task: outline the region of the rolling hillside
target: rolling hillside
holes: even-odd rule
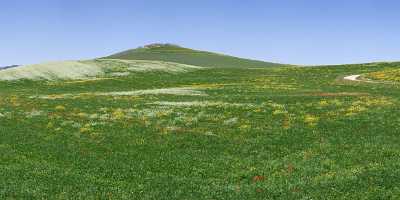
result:
[[[115,59],[136,60],[156,60],[173,62],[186,64],[205,67],[219,67],[223,68],[230,67],[253,68],[264,67],[272,67],[283,66],[282,64],[266,62],[235,57],[204,51],[200,51],[169,44],[154,44],[152,45],[148,45],[140,48],[129,50],[106,57],[107,58]]]
[[[92,78],[127,76],[138,72],[155,71],[170,73],[179,73],[194,70],[202,69],[202,67],[188,65],[161,61],[137,60],[100,59],[94,59],[96,60],[74,61],[64,61],[44,63],[32,65],[26,65],[4,69],[0,71],[0,80],[6,81],[29,80],[51,80],[55,81],[87,79]]]

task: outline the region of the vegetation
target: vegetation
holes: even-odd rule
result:
[[[365,77],[373,80],[389,82],[399,82],[400,80],[400,69],[396,69],[398,68],[394,69],[388,69],[380,71],[370,73],[365,76]]]
[[[183,64],[158,61],[132,60],[104,59],[94,59],[96,60],[78,61],[66,61],[45,63],[33,65],[27,65],[19,67],[10,68],[0,71],[0,80],[14,81],[23,79],[28,80],[77,80],[91,78],[111,77],[126,76],[137,71],[161,71],[169,73],[176,73],[185,72],[191,70],[202,69],[202,67],[187,65]]]
[[[344,81],[341,77],[353,74],[367,74],[383,70],[395,70],[399,65],[395,63],[383,63],[356,65],[310,67],[240,68],[240,64],[231,67],[190,69],[180,73],[173,73],[163,70],[133,70],[123,76],[107,76],[117,70],[127,71],[136,61],[99,60],[106,66],[115,66],[102,77],[76,80],[34,80],[0,81],[0,199],[400,199],[400,146],[399,127],[400,92],[398,85]],[[158,57],[171,58],[169,52],[164,55]],[[200,62],[195,59],[191,63]]]
[[[282,64],[272,63],[254,60],[245,59],[209,52],[190,49],[181,47],[176,45],[166,44],[154,44],[143,47],[126,51],[112,55],[106,58],[116,59],[135,60],[156,60],[173,62],[186,64],[205,67],[213,67],[228,68],[237,67],[241,68],[246,67],[251,67],[255,68],[262,67],[270,67],[283,66]]]

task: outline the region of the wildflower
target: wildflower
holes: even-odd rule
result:
[[[108,110],[108,108],[105,107],[98,109],[102,112],[107,112]]]
[[[81,112],[77,114],[79,116],[77,117],[86,118],[88,114]]]
[[[309,124],[310,126],[314,126],[318,123],[319,119],[318,117],[311,115],[307,114],[304,119],[304,122]]]
[[[285,118],[282,123],[282,127],[285,129],[289,129],[291,124],[290,122],[290,118],[289,117],[285,117]]]
[[[273,112],[273,116],[274,115],[286,114],[289,113],[285,110],[274,110]]]
[[[247,124],[244,124],[240,126],[239,129],[244,130],[249,129],[251,126]]]
[[[225,125],[233,125],[237,124],[238,120],[238,119],[236,116],[235,118],[231,118],[227,120],[226,120],[222,123]]]
[[[341,106],[343,104],[340,100],[336,99],[332,101],[333,104],[337,106]]]
[[[260,182],[265,180],[265,177],[264,176],[256,175],[258,176],[254,176],[252,179],[253,182]]]
[[[81,126],[81,124],[76,122],[72,122],[72,125],[70,125],[74,128],[80,128]]]
[[[25,112],[26,117],[29,118],[30,118],[42,115],[44,113],[42,111],[34,110],[30,111],[32,112]]]
[[[356,114],[364,111],[368,109],[360,105],[356,105],[356,104],[351,106],[347,109],[347,113],[344,115],[349,116],[351,116],[356,115]]]
[[[100,115],[99,119],[105,121],[109,119],[110,119],[110,115],[107,113],[105,114]]]
[[[125,116],[125,115],[122,109],[119,109],[115,110],[112,114],[112,118],[116,120],[120,120],[124,118]]]
[[[83,133],[87,133],[91,131],[91,125],[89,124],[85,124],[85,126],[81,128],[80,127],[80,132]]]
[[[65,111],[66,110],[65,106],[59,105],[55,107],[55,110],[60,111]]]
[[[97,114],[92,114],[88,117],[91,119],[96,119],[100,116]]]
[[[320,106],[328,106],[329,105],[328,101],[324,100],[321,100],[319,103]]]
[[[137,145],[141,145],[145,144],[145,139],[141,138],[139,139],[137,139],[136,142]]]

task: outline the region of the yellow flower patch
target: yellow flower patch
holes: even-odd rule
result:
[[[120,120],[125,118],[125,114],[123,110],[122,109],[119,109],[115,110],[112,114],[112,118],[116,120]]]
[[[91,132],[91,125],[90,124],[86,124],[82,127],[81,127],[79,131],[81,132],[79,133],[87,133]]]
[[[55,107],[55,110],[60,111],[65,111],[66,109],[66,107],[62,105],[59,105]]]
[[[319,117],[313,115],[307,114],[306,116],[305,114],[304,121],[304,122],[311,126],[316,126],[319,121]]]

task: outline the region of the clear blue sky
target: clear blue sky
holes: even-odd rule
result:
[[[166,42],[179,44],[183,46],[197,49],[214,51],[238,56],[277,62],[296,64],[317,64],[352,63],[385,60],[400,60],[400,1],[396,0],[253,0],[246,1],[238,0],[112,0],[4,0],[0,2],[0,65],[37,63],[45,61],[94,58],[154,42]]]

